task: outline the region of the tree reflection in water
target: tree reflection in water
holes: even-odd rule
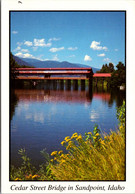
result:
[[[14,90],[15,89],[11,90],[10,95],[10,119],[11,121],[15,112],[15,109],[19,101],[19,99],[17,95],[16,95]]]
[[[126,97],[125,91],[121,91],[118,89],[103,87],[92,87],[83,80],[82,79],[79,83],[78,80],[65,80],[67,81],[61,80],[57,81],[51,80],[46,80],[45,82],[41,82],[36,84],[36,86],[35,87],[32,83],[28,85],[30,86],[21,83],[20,87],[20,89],[18,83],[15,88],[15,90],[11,88],[10,101],[11,105],[10,106],[10,118],[12,119],[13,115],[19,99],[28,100],[32,99],[35,100],[43,101],[47,98],[48,100],[59,101],[83,102],[92,102],[93,97],[96,98],[100,99],[104,102],[108,104],[109,107],[111,107],[115,101],[117,107],[121,106],[123,101],[124,99],[125,101],[125,95]]]

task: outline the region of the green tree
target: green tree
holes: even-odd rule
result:
[[[116,87],[116,86],[125,85],[126,81],[126,69],[123,63],[121,62],[119,62],[116,66],[117,69],[112,73],[111,82],[111,86]]]
[[[12,54],[10,51],[10,70],[11,80],[14,79],[15,79],[16,75],[17,75],[15,70],[12,68],[16,68],[20,67],[14,59]]]
[[[114,65],[111,63],[109,63],[109,71],[110,73],[114,72]]]
[[[104,63],[100,71],[97,72],[100,73],[110,73],[114,72],[114,65],[111,63],[108,64],[110,65],[105,64],[104,66]]]

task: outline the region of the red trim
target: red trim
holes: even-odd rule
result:
[[[19,70],[17,71],[23,70],[24,71],[29,70],[33,71],[42,70],[92,70],[92,68],[14,68],[14,70]]]
[[[93,77],[111,77],[111,73],[95,73],[94,72]]]

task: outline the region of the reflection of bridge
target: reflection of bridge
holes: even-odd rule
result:
[[[13,69],[13,71],[16,76],[16,80],[17,79],[25,80],[23,79],[32,80],[40,80],[44,79],[49,80],[68,79],[80,79],[84,80],[93,78],[94,77],[103,77],[101,78],[107,77],[111,77],[111,74],[109,73],[93,73],[92,68],[17,68]]]
[[[89,92],[83,91],[74,91],[68,90],[64,91],[60,90],[41,90],[26,90],[16,89],[15,92],[20,101],[38,102],[55,102],[53,103],[59,102],[63,103],[67,102],[72,103],[82,103],[86,102],[87,103],[91,102],[92,98]]]
[[[62,102],[79,103],[89,103],[91,102],[93,97],[98,99],[103,100],[108,102],[109,101],[111,97],[110,93],[106,93],[100,92],[102,93],[93,92],[95,93],[89,91],[83,90],[85,91],[77,91],[73,90],[68,91],[58,90],[49,90],[47,91],[42,89],[40,90],[34,89],[28,90],[30,89],[17,89],[15,90],[15,94],[19,99],[20,101],[31,102],[55,102],[53,103],[59,102],[64,103]]]

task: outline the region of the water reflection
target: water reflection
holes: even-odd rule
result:
[[[10,94],[10,120],[12,120],[12,118],[15,112],[15,107],[17,106],[19,98],[18,100],[18,98],[13,89]]]
[[[87,82],[74,80],[70,81],[63,81],[63,80],[58,82],[52,81],[47,81],[44,83],[37,83],[36,86],[17,88],[12,89],[11,96],[11,128],[11,163],[15,165],[19,165],[20,161],[18,154],[17,154],[19,149],[24,148],[27,150],[28,154],[37,165],[41,163],[42,159],[40,155],[40,151],[46,147],[48,153],[51,153],[52,151],[62,149],[60,143],[64,138],[65,136],[69,136],[76,132],[83,134],[88,131],[92,131],[95,124],[98,124],[103,131],[108,130],[107,132],[111,129],[116,130],[118,123],[116,116],[116,106],[120,106],[125,98],[125,92],[121,91],[104,88],[91,88]]]
[[[16,105],[17,107],[18,101],[29,102],[35,102],[33,101],[42,102],[59,102],[80,103],[90,104],[93,98],[96,99],[102,100],[103,102],[107,103],[110,108],[113,104],[115,102],[117,107],[121,106],[123,101],[125,98],[125,91],[121,91],[118,89],[109,89],[101,87],[96,87],[92,88],[88,83],[86,86],[86,82],[85,80],[81,80],[81,81],[78,85],[78,80],[73,80],[71,83],[71,80],[65,80],[67,81],[59,80],[61,81],[46,80],[45,83],[40,83],[35,86],[37,87],[27,87],[23,86],[23,88],[19,89],[13,89],[11,90],[10,101],[11,106],[10,107],[10,119],[12,120],[15,110]]]
[[[28,102],[34,101],[41,102],[65,102],[76,103],[80,103],[89,102],[89,104],[92,100],[92,95],[90,95],[88,91],[77,91],[67,90],[63,92],[62,90],[43,90],[38,90],[38,91],[35,89],[27,90],[29,89],[16,89],[15,88],[14,93],[19,100],[19,101]],[[102,98],[102,95],[98,94],[97,94],[98,96]]]
[[[71,90],[71,88],[63,91],[64,90],[56,90],[32,89],[16,89],[12,92],[11,96],[12,96],[11,100],[11,104],[13,108],[13,110],[11,110],[11,112],[15,112],[14,111],[13,103],[16,107],[18,100],[26,102],[26,101],[48,102],[61,102],[80,103],[85,103],[83,102],[91,103],[93,98],[102,100],[103,101],[109,104],[108,105],[108,106],[112,106],[115,101],[118,107],[122,105],[123,99],[125,99],[125,94],[119,91],[118,90],[116,94],[116,91],[108,91],[106,92],[102,91],[92,90],[92,88],[88,90],[82,90],[82,88],[81,86],[81,90]]]

